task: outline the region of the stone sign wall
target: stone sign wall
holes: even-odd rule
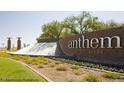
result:
[[[73,57],[80,59],[89,61],[97,63],[102,63],[106,64],[117,65],[124,66],[124,27],[118,27],[120,28],[116,28],[104,30],[91,32],[87,32],[82,34],[74,35],[60,40],[59,43],[62,50],[65,55]]]

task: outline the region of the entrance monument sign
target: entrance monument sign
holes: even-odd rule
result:
[[[85,39],[85,36],[83,35],[79,38],[77,39],[79,40],[76,40],[68,41],[68,47],[71,48],[122,48],[120,44],[120,37],[119,36],[107,37],[93,38],[91,40],[89,39]],[[112,42],[115,38],[116,40],[116,46],[114,47],[112,46]],[[107,45],[109,46],[105,47],[104,44],[105,40],[107,40],[108,44]]]
[[[90,32],[88,32],[67,37],[59,40],[59,42],[50,40],[45,40],[24,48],[14,53],[10,53],[13,54],[24,55],[41,56],[47,56],[64,57],[69,58],[71,57],[77,59],[79,59],[85,61],[94,62],[92,63],[108,64],[117,66],[123,66],[124,68],[124,27],[118,27],[120,28],[115,28],[98,31]]]
[[[117,65],[124,66],[124,27],[118,27],[120,28],[116,28],[104,30],[99,31],[89,32],[81,34],[70,36],[60,40],[59,43],[62,50],[65,55],[70,56],[74,58],[75,58],[79,59],[93,62],[98,63],[108,64],[113,65]]]

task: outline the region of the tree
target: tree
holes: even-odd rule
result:
[[[63,25],[64,26],[62,22],[54,21],[51,22],[47,24],[45,24],[42,26],[42,30],[43,34],[42,33],[38,39],[37,37],[37,40],[44,39],[53,38],[59,40],[63,29]]]
[[[61,38],[71,35],[76,34],[87,32],[95,31],[99,30],[112,28],[120,26],[124,26],[124,24],[120,24],[116,22],[113,20],[111,20],[105,23],[106,22],[100,21],[98,17],[90,16],[92,15],[88,12],[85,11],[83,12],[78,16],[73,16],[67,17],[63,20],[65,21],[58,22],[60,21],[53,21],[49,23],[43,25],[42,28],[42,35],[41,33],[40,37],[37,38],[37,41],[41,41],[43,39],[48,39],[50,38],[58,40]]]
[[[100,30],[105,28],[105,24],[103,22],[99,21],[98,17],[90,17],[86,22],[87,27],[87,31],[92,32],[90,31],[95,31]]]
[[[113,28],[121,26],[122,25],[118,23],[113,20],[111,20],[106,23],[106,28]]]
[[[124,27],[124,23],[120,24],[122,26],[120,27]]]
[[[68,31],[69,31],[73,34],[78,34],[79,33],[76,28],[77,28],[77,22],[76,24],[77,20],[77,17],[75,16],[69,16],[71,17],[66,17],[64,20],[64,28],[68,29]]]
[[[89,29],[89,27],[87,23],[87,21],[90,17],[91,19],[91,16],[89,12],[84,11],[84,12],[81,13],[77,18],[77,22],[79,30],[80,33],[85,32]]]
[[[100,21],[99,21],[98,17],[91,16],[89,12],[84,12],[86,11],[82,12],[79,16],[73,16],[65,18],[64,23],[65,21],[66,28],[70,29],[72,33],[76,34],[81,33],[92,31],[100,30],[100,29],[104,28],[104,23]]]

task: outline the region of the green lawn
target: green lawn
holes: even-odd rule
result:
[[[43,82],[47,80],[45,80],[31,70],[20,63],[15,61],[10,60],[5,58],[0,58],[0,81],[10,81],[11,82],[16,81],[14,82],[18,81],[16,82],[22,81],[20,82],[33,81],[31,82],[36,81],[42,81]]]

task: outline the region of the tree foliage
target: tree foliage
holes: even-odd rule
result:
[[[63,30],[63,26],[64,26],[62,22],[54,21],[51,22],[47,24],[45,24],[42,26],[42,30],[43,34],[41,34],[39,38],[36,40],[40,39],[44,39],[51,38],[59,39],[62,31]]]
[[[113,28],[120,26],[124,26],[124,24],[120,24],[116,22],[113,20],[111,20],[107,22],[100,21],[98,17],[90,16],[92,15],[88,12],[85,11],[83,12],[79,15],[77,16],[73,16],[67,17],[62,21],[53,21],[43,25],[42,28],[42,34],[36,39],[38,40],[50,38],[53,38],[58,40],[63,37],[69,36],[70,35],[82,33],[95,31],[104,29]]]

